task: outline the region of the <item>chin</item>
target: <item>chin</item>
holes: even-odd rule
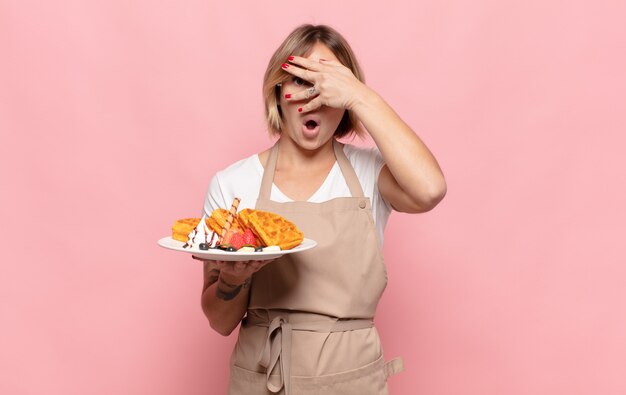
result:
[[[322,147],[328,143],[333,139],[333,134],[329,134],[321,133],[313,137],[309,137],[300,132],[294,133],[286,133],[285,136],[289,138],[294,144],[301,148],[309,151],[313,151],[318,149]]]
[[[309,139],[302,137],[296,141],[296,145],[297,144],[304,149],[311,151],[317,150],[332,141],[332,135],[326,138],[322,138],[318,137],[314,139]]]

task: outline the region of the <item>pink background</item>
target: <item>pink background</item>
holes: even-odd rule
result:
[[[368,80],[418,132],[438,158],[448,180],[448,196],[434,211],[421,215],[393,214],[387,229],[385,252],[391,280],[376,317],[388,358],[403,355],[407,372],[389,379],[392,393],[433,395],[626,394],[626,276],[624,159],[626,108],[626,5],[617,1],[471,1],[385,2],[385,8],[357,1],[259,2],[220,4],[203,1],[62,1],[4,0],[0,5],[0,93],[2,246],[0,273],[0,394],[216,394],[225,393],[228,356],[236,337],[223,338],[211,331],[200,309],[201,267],[188,257],[159,248],[155,240],[168,234],[174,219],[199,214],[210,176],[217,170],[270,144],[263,125],[260,89],[264,68],[273,50],[293,27],[303,22],[332,24],[349,39],[362,63]]]

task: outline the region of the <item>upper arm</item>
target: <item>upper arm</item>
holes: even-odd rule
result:
[[[394,210],[407,213],[419,213],[426,212],[434,208],[438,201],[424,202],[417,202],[408,194],[403,190],[389,169],[387,165],[384,165],[381,170],[378,178],[377,185],[380,193],[384,200],[388,202]]]

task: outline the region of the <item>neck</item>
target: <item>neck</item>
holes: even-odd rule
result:
[[[333,145],[334,138],[332,138],[321,146],[313,150],[308,150],[303,148],[288,138],[281,137],[278,143],[279,145],[279,163],[283,166],[288,166],[292,168],[297,167],[311,166],[312,164],[316,164],[322,165],[328,162],[334,162],[335,160]]]

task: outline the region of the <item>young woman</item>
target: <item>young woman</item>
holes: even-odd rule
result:
[[[446,184],[441,170],[431,152],[411,129],[378,94],[366,85],[355,57],[346,40],[335,30],[327,26],[302,25],[293,31],[272,56],[264,77],[265,110],[269,131],[279,138],[273,147],[236,163],[215,175],[210,184],[205,203],[206,215],[220,207],[228,209],[235,196],[241,198],[240,209],[249,207],[278,213],[295,223],[306,236],[319,244],[311,250],[284,256],[274,261],[228,262],[205,261],[202,307],[212,327],[221,334],[228,335],[241,323],[237,345],[231,359],[230,394],[269,394],[278,392],[286,394],[387,394],[386,377],[402,369],[400,360],[384,363],[380,341],[373,323],[377,303],[386,285],[386,272],[381,252],[383,230],[391,210],[412,213],[424,212],[434,208],[446,193]],[[364,149],[338,143],[337,139],[352,133],[369,133],[378,148]]]

